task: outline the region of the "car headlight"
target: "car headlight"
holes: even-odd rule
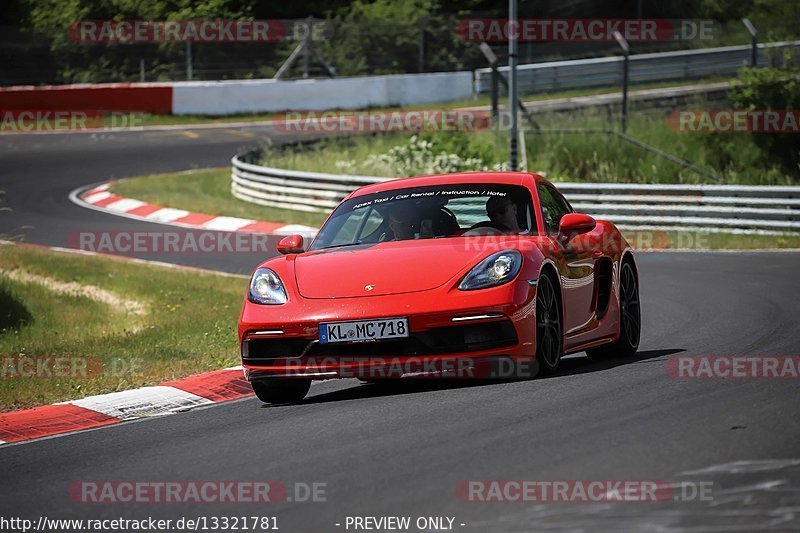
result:
[[[249,301],[254,303],[268,305],[283,304],[287,302],[287,296],[282,282],[279,277],[273,270],[266,268],[258,268],[251,278],[248,296]]]
[[[458,287],[461,290],[468,290],[481,289],[501,285],[510,281],[517,275],[521,267],[522,261],[522,254],[516,250],[507,250],[490,255],[478,264],[463,278]]]

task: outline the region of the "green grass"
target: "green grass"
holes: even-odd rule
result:
[[[223,168],[168,174],[159,174],[124,180],[114,183],[111,188],[111,192],[157,205],[188,210],[194,212],[237,217],[265,221],[285,222],[318,226],[324,221],[326,215],[317,213],[308,213],[263,206],[239,200],[233,197],[230,191],[230,168]]]
[[[196,373],[232,366],[238,363],[236,326],[246,280],[242,278],[138,264],[114,259],[83,256],[4,244],[0,249],[0,269],[47,277],[62,282],[75,282],[98,287],[124,298],[139,301],[146,310],[143,315],[133,314],[80,294],[62,294],[36,282],[16,280],[0,271],[0,357],[6,366],[11,356],[62,356],[99,358],[104,368],[99,373],[75,378],[18,378],[6,370],[0,378],[0,412],[154,384]]]
[[[624,234],[629,243],[634,249],[641,250],[666,249],[711,250],[744,250],[767,249],[800,249],[800,235],[747,235],[724,233],[713,233],[682,231],[625,231]]]
[[[795,184],[799,178],[788,175],[774,162],[765,157],[758,146],[756,136],[749,134],[703,134],[675,131],[669,127],[664,110],[631,111],[627,133],[634,138],[682,159],[717,176],[718,180],[684,167],[610,134],[585,130],[619,130],[619,114],[594,110],[584,110],[567,113],[535,115],[543,134],[526,133],[527,169],[545,174],[552,181],[578,181],[632,183],[685,183],[782,185]],[[407,143],[408,134],[385,134],[328,140],[308,149],[267,152],[262,162],[269,166],[308,171],[386,176],[393,176],[393,171],[382,166],[364,164],[370,154],[387,153],[393,146]],[[507,135],[503,132],[484,131],[471,134],[470,144],[486,147],[490,154],[486,161],[488,167],[506,160],[508,153]],[[448,132],[440,132],[438,137],[446,143]],[[704,104],[699,102],[687,108],[702,108]],[[580,132],[558,132],[554,130],[584,130]]]
[[[315,144],[309,146],[279,150],[266,149],[259,164],[273,167],[315,172],[351,174],[386,177],[402,177],[384,164],[367,161],[369,156],[388,153],[395,146],[407,144],[412,134],[408,133],[386,133],[324,139]],[[453,134],[445,131],[436,134],[440,142],[447,142],[458,137],[462,138],[470,147],[474,147],[484,154],[489,165],[505,160],[507,153],[507,138],[505,134],[497,134],[492,131],[481,131],[468,134],[459,133]],[[413,174],[420,175],[422,171]]]
[[[272,120],[275,116],[275,113],[259,113],[237,114],[221,116],[201,115],[155,115],[146,113],[137,118],[142,119],[135,125],[147,127],[150,126],[175,125],[188,125],[186,126],[205,124],[221,124],[233,122],[256,122]]]
[[[795,184],[800,176],[795,177],[788,175],[774,162],[766,158],[758,146],[756,136],[749,134],[704,134],[675,131],[668,126],[665,111],[633,111],[630,116],[627,133],[632,137],[717,175],[718,180],[688,169],[613,135],[602,133],[548,133],[527,135],[528,169],[535,171],[543,171],[552,181],[579,181],[633,183],[680,183],[782,185]],[[543,115],[537,117],[543,131],[563,129],[619,129],[619,114],[596,111]],[[705,104],[699,103],[686,108],[703,108]]]

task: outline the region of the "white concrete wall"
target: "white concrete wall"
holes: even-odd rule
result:
[[[357,109],[371,107],[437,103],[470,98],[473,94],[472,71],[435,73],[286,81],[276,80],[243,80],[208,82],[181,82],[173,84],[173,115],[187,114],[226,115],[234,113],[243,113],[304,110]]]

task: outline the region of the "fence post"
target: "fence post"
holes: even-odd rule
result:
[[[187,41],[185,44],[186,71],[186,77],[189,82],[193,79],[192,49],[191,42]]]
[[[628,44],[620,32],[616,31],[612,34],[624,53],[623,76],[622,90],[623,88],[622,109],[622,132],[625,133],[627,128],[628,116],[628,101],[629,79],[629,55],[630,49]]]
[[[498,95],[499,91],[499,74],[497,66],[494,62],[491,66],[491,109],[492,123],[497,124],[499,113],[499,99]]]
[[[312,17],[306,17],[306,32],[304,38],[303,48],[302,69],[302,78],[309,78],[309,71],[311,38],[310,38],[312,22]]]
[[[758,61],[758,34],[757,30],[751,21],[747,18],[742,18],[741,20],[750,35],[751,39],[751,67],[757,67]]]

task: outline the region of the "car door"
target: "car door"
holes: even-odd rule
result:
[[[564,215],[574,211],[560,192],[547,183],[540,183],[538,189],[541,209],[546,232],[553,241],[558,252],[556,256],[562,258],[558,267],[561,280],[564,308],[563,322],[565,335],[569,336],[585,332],[591,326],[594,315],[594,274],[595,260],[592,249],[586,246],[575,246],[571,243],[566,243],[559,239],[559,222]]]

